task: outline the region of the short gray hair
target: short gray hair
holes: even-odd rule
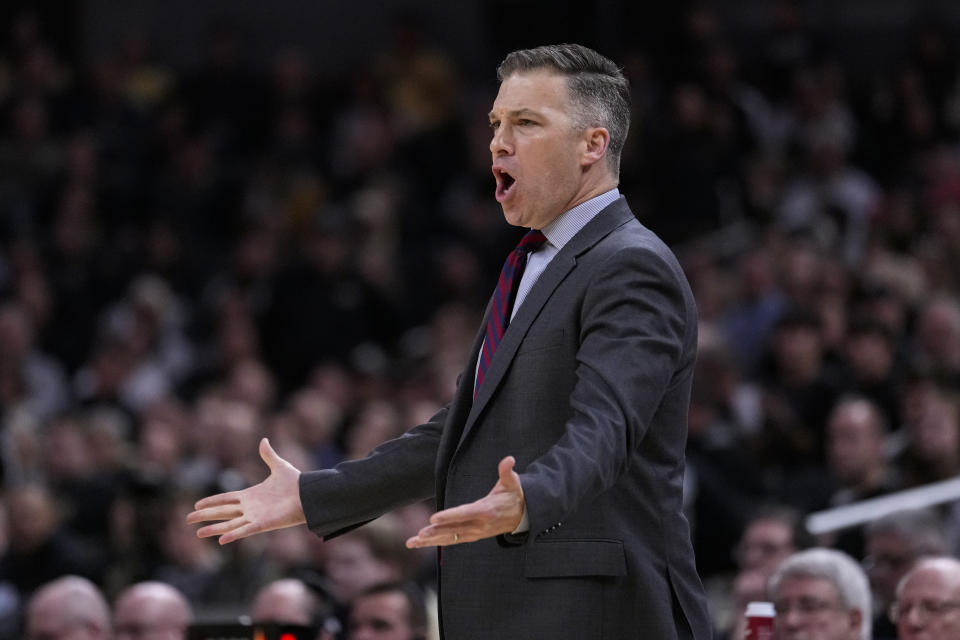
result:
[[[831,583],[838,593],[841,605],[848,610],[857,610],[861,612],[861,621],[860,634],[861,640],[870,640],[872,628],[871,594],[868,579],[860,565],[845,553],[833,549],[821,548],[813,548],[793,554],[781,563],[769,580],[769,592],[774,597],[783,581],[793,577],[802,577],[820,579]]]
[[[598,126],[607,129],[610,139],[607,155],[608,167],[615,176],[619,174],[620,158],[629,129],[631,100],[629,82],[615,63],[593,50],[579,44],[559,44],[514,51],[507,55],[496,71],[501,82],[513,74],[541,70],[553,70],[566,78],[571,101],[575,107],[574,122],[577,127],[583,129]]]

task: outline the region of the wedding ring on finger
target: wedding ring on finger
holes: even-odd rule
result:
[[[454,533],[453,535],[454,539],[454,544],[457,544],[459,541],[459,535],[458,533]]]

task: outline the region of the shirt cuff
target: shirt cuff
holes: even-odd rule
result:
[[[529,531],[529,520],[525,503],[521,520],[515,529],[511,532],[511,536]]]

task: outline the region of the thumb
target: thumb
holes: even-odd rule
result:
[[[513,489],[519,485],[519,481],[517,476],[514,472],[515,460],[513,456],[507,456],[501,460],[498,466],[499,483],[506,488]]]
[[[261,439],[259,446],[259,454],[261,458],[267,465],[271,471],[275,471],[275,466],[280,462],[282,462],[282,458],[276,453],[270,444],[268,438],[266,437]]]

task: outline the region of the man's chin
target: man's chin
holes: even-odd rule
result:
[[[527,226],[524,222],[525,218],[522,213],[515,208],[505,205],[501,205],[502,207],[504,217],[506,222],[510,225],[520,227]]]

